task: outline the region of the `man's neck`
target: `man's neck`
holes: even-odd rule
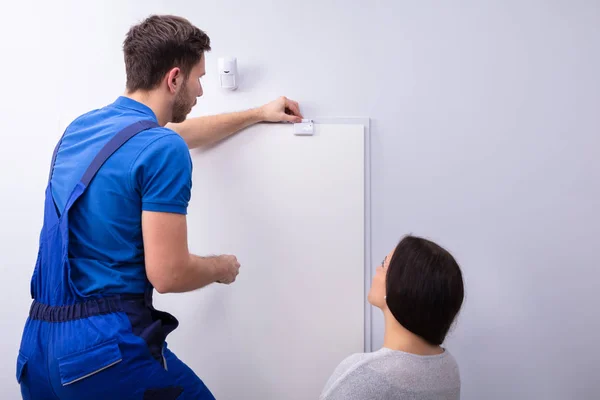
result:
[[[434,355],[443,353],[445,351],[439,346],[430,344],[422,338],[409,331],[400,324],[398,322],[388,309],[384,310],[385,330],[383,347],[391,349],[419,355]]]
[[[126,92],[124,96],[143,104],[150,108],[154,113],[157,119],[160,126],[164,126],[170,122],[172,116],[171,113],[170,108],[161,97],[159,94],[152,91],[137,91],[133,92]]]

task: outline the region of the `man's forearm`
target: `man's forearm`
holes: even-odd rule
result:
[[[220,278],[221,271],[219,267],[219,257],[200,257],[190,253],[187,265],[172,274],[169,285],[164,291],[171,293],[179,293],[193,291],[202,288],[218,281]]]
[[[264,120],[261,110],[258,108],[245,111],[210,116],[206,116],[191,118],[181,123],[175,124],[171,123],[166,126],[179,133],[184,139],[190,149],[210,145],[223,139],[247,127]]]
[[[217,257],[201,257],[196,255],[190,254],[189,267],[191,271],[190,278],[192,282],[191,283],[194,287],[194,289],[198,289],[219,281],[222,274],[222,269],[219,263],[220,263],[221,258]]]

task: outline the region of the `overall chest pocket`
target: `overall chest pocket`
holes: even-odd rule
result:
[[[62,386],[69,385],[90,377],[111,367],[122,361],[122,354],[116,339],[112,339],[81,351],[58,358],[58,363],[61,381]]]

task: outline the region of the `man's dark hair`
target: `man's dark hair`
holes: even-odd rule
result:
[[[434,345],[442,344],[451,326],[463,303],[464,293],[463,281],[461,269],[451,254],[440,246],[428,240],[410,235],[402,239],[397,246],[389,263],[386,280],[386,300],[388,308],[395,318],[403,327]]]
[[[179,67],[187,78],[191,70],[201,59],[204,53],[210,50],[210,38],[201,30],[193,25],[185,18],[169,15],[152,15],[137,25],[131,27],[124,40],[123,47],[127,78],[126,85],[128,91],[132,92],[138,90],[149,90],[154,89],[169,70],[175,67]]]

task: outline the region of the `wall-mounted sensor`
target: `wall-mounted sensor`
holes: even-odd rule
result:
[[[301,119],[303,120],[299,123],[294,123],[294,134],[298,136],[312,136],[314,133],[314,125],[313,120],[309,119]]]
[[[238,85],[237,58],[233,57],[222,57],[218,59],[218,65],[220,84],[221,88],[231,90],[237,89]]]

